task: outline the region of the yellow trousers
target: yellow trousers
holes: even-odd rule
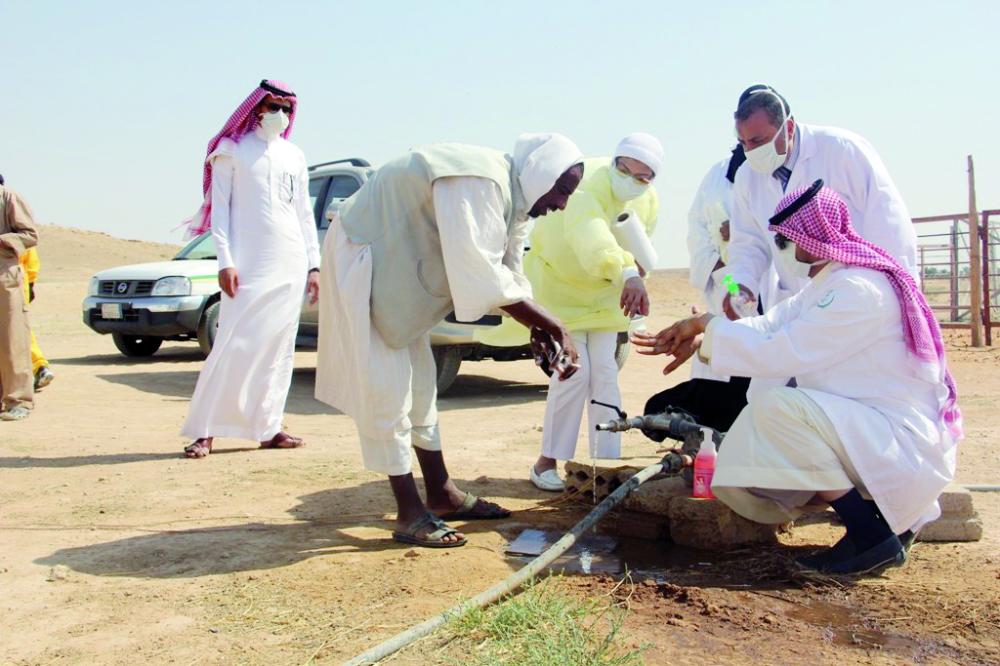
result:
[[[30,332],[30,346],[32,369],[33,374],[37,372],[40,368],[48,365],[48,361],[42,352],[38,344],[33,329]],[[27,282],[25,282],[26,287],[24,293],[25,303],[30,303],[30,293],[27,287]]]

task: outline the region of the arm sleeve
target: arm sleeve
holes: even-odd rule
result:
[[[502,196],[497,184],[483,177],[444,177],[435,181],[432,188],[434,208],[441,244],[443,258],[456,316],[461,321],[475,321],[494,309],[532,298],[531,291],[526,280],[515,277],[515,272],[503,262],[508,253],[508,233]]]
[[[621,248],[610,229],[605,212],[596,199],[590,193],[577,191],[570,199],[569,204],[563,214],[564,241],[576,256],[582,267],[589,275],[621,285],[623,281],[625,268],[635,267],[634,259],[630,253]]]
[[[821,371],[847,359],[866,346],[877,333],[892,304],[884,304],[882,294],[868,283],[856,278],[849,278],[834,286],[823,300],[832,295],[826,306],[813,305],[795,316],[793,306],[786,305],[779,313],[772,312],[765,316],[752,318],[745,324],[718,317],[712,318],[699,354],[709,360],[713,371],[738,376],[782,378]],[[787,321],[776,320],[774,314],[782,314]]]
[[[705,197],[705,191],[714,173],[710,172],[703,180],[688,212],[688,231],[687,242],[690,258],[689,280],[692,286],[702,291],[707,291],[710,286],[711,276],[715,266],[720,258],[720,253],[713,242],[708,229],[708,221]]]
[[[734,279],[738,283],[748,287],[759,297],[758,291],[764,275],[772,261],[771,251],[769,246],[770,238],[759,226],[754,219],[748,202],[745,182],[742,186],[738,173],[733,195],[733,208],[730,219],[729,265]]]
[[[515,221],[510,233],[506,251],[502,263],[510,270],[515,281],[530,293],[531,289],[530,284],[524,273],[523,266],[524,249],[530,229],[529,221]]]
[[[19,259],[28,248],[36,246],[38,237],[37,231],[30,208],[20,196],[11,190],[3,188],[4,206],[7,232],[0,235],[0,251],[6,251]]]
[[[212,180],[211,231],[216,248],[219,271],[236,266],[231,254],[230,239],[231,218],[230,213],[234,164],[232,156],[225,154],[218,154],[212,158]]]
[[[853,143],[844,141],[847,154],[845,168],[851,194],[855,197],[856,207],[861,212],[860,219],[852,220],[852,224],[862,237],[887,251],[909,272],[919,281],[920,277],[917,262],[917,239],[913,223],[903,200],[881,159],[872,147],[862,137],[856,137]]]
[[[298,177],[298,192],[295,204],[296,212],[299,218],[302,229],[302,233],[306,248],[309,270],[320,267],[320,255],[316,222],[309,198],[309,182],[308,171],[303,160],[303,167]]]

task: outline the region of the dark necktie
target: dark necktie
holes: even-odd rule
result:
[[[783,192],[787,187],[791,174],[791,170],[784,166],[782,166],[773,172],[773,176],[778,179],[781,183]]]

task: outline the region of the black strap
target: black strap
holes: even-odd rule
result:
[[[805,192],[789,204],[788,206],[771,217],[769,221],[769,225],[779,225],[803,207],[812,199],[816,196],[823,187],[824,183],[823,179],[817,179]]]
[[[259,87],[273,94],[277,95],[281,97],[296,97],[295,93],[290,91],[285,91],[270,84],[266,80],[262,80]]]

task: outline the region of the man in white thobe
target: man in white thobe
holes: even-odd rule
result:
[[[905,547],[919,527],[940,514],[936,499],[955,473],[956,447],[961,431],[956,389],[944,357],[940,329],[915,280],[888,252],[861,238],[851,227],[848,207],[837,193],[818,182],[811,188],[797,190],[782,199],[770,226],[787,269],[808,281],[804,290],[760,316],[734,321],[706,314],[681,321],[656,335],[638,336],[642,353],[673,353],[672,370],[695,351],[716,371],[754,377],[797,377],[797,387],[777,387],[755,398],[739,416],[721,446],[712,488],[717,498],[748,519],[764,523],[780,523],[798,517],[810,503],[829,502],[846,526],[846,535],[835,547],[797,561],[804,567],[832,574],[863,574],[905,561]]]
[[[916,236],[908,211],[883,162],[873,147],[863,138],[847,130],[797,123],[786,100],[768,86],[755,84],[741,94],[734,117],[739,140],[746,153],[747,163],[736,172],[730,223],[729,268],[735,282],[751,296],[761,295],[758,286],[771,266],[775,266],[779,283],[771,302],[764,301],[764,307],[769,308],[800,290],[806,282],[774,263],[773,233],[767,230],[768,221],[785,192],[808,185],[819,178],[841,195],[850,211],[854,227],[861,236],[887,251],[917,279]],[[730,295],[725,295],[724,304],[728,316],[736,319],[736,313],[729,307]]]
[[[388,475],[398,507],[394,540],[436,548],[464,546],[465,537],[442,521],[507,518],[509,511],[458,489],[448,475],[442,453],[436,406],[436,371],[429,340],[429,330],[452,310],[459,321],[475,321],[498,307],[532,329],[535,341],[558,342],[572,362],[577,358],[572,339],[561,323],[534,303],[521,264],[527,220],[564,207],[583,176],[582,154],[571,141],[555,133],[519,137],[512,155],[476,146],[440,144],[419,148],[383,166],[339,211],[324,242],[325,271],[322,290],[316,397],[351,416],[358,427],[365,468]],[[420,464],[427,493],[426,506],[421,499],[411,472],[411,445]]]
[[[293,371],[295,341],[302,304],[307,291],[312,302],[317,301],[320,258],[315,221],[308,193],[308,168],[302,151],[287,140],[297,103],[295,94],[283,83],[265,80],[254,90],[210,143],[206,164],[206,204],[194,224],[209,222],[217,251],[221,298],[218,330],[211,353],[202,368],[182,434],[195,440],[184,450],[188,458],[204,458],[211,450],[214,436],[257,440],[262,448],[297,448],[304,442],[282,431],[282,420]]]

